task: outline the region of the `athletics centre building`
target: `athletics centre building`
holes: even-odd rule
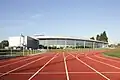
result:
[[[50,49],[55,48],[53,49],[59,48],[57,49],[62,48],[62,49],[65,48],[106,48],[108,45],[108,43],[106,42],[93,40],[80,38],[76,37],[67,37],[55,36],[51,36],[37,35],[33,35],[35,36],[28,37],[28,36],[24,38],[21,38],[21,36],[17,37],[9,37],[9,46],[12,47],[22,46],[20,47],[24,46],[20,44],[24,44],[27,50],[28,49],[30,48],[35,49],[40,49],[42,48],[46,49]]]

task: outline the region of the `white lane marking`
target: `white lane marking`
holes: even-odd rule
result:
[[[33,63],[42,59],[46,58],[48,56],[44,56],[44,57],[38,59],[28,63],[16,68],[9,71],[1,75],[0,76],[1,77],[6,75],[12,72],[24,67],[29,65]]]
[[[39,53],[27,55],[30,56],[35,56],[43,53],[47,53],[45,52],[41,52]]]
[[[1,59],[0,64],[12,61],[19,60],[26,58],[27,57],[16,57],[18,58],[13,58],[9,60],[2,60]]]
[[[88,73],[92,74],[90,73],[96,74],[96,72],[69,72],[67,73],[74,74],[90,74]],[[113,73],[111,74],[116,73],[120,73],[120,72],[99,72],[102,73]]]
[[[120,70],[120,68],[107,63],[100,61],[97,60],[89,57],[87,56],[85,57],[96,62],[98,62],[106,65],[113,68],[118,69]]]
[[[78,54],[75,56],[78,57],[80,55]]]
[[[15,62],[13,62],[9,64],[7,64],[0,66],[0,68],[7,66],[14,64],[25,61],[32,59],[39,57],[41,56],[36,56],[29,58],[20,60]]]
[[[47,62],[38,70],[34,73],[35,74],[31,76],[28,80],[32,80],[45,66],[46,68],[46,64],[47,65],[55,58],[57,58],[55,57],[59,54],[58,53],[55,55]]]
[[[119,63],[120,63],[120,61],[118,61],[111,59],[105,58],[95,55],[94,54],[95,57],[100,58],[105,60],[112,61]]]
[[[65,58],[69,57],[71,55],[67,55]]]
[[[88,54],[82,53],[79,54],[79,53],[75,56],[78,57],[79,57],[87,55]]]
[[[67,66],[66,59],[64,55],[64,51],[63,54],[64,61],[65,69],[67,80],[69,80],[69,78]]]
[[[94,71],[101,76],[108,80],[111,80],[109,78],[104,75],[100,72],[95,69],[86,63],[81,60],[77,57],[76,57],[71,54],[69,55],[71,55],[79,61]]]
[[[67,72],[70,74],[96,74],[96,72]],[[42,73],[37,73],[40,74],[66,74],[66,72],[40,72]],[[13,75],[21,74],[25,75],[30,74],[34,74],[34,72],[26,72],[22,73],[23,72],[19,73],[9,73]],[[107,74],[120,74],[120,72],[102,72],[100,73]],[[2,73],[0,73],[0,74],[4,74]]]

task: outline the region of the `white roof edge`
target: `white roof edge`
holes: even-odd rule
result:
[[[95,40],[91,40],[86,38],[72,37],[60,36],[31,36],[36,39],[41,38],[62,38],[75,39],[79,39],[89,41],[95,42],[108,43],[108,42],[99,41]]]

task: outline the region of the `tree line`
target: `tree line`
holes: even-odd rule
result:
[[[4,40],[0,42],[0,49],[4,49],[4,48],[9,46],[9,44],[8,40]]]
[[[106,31],[102,32],[104,33],[98,34],[97,33],[96,40],[101,41],[108,42],[108,37],[106,33]],[[90,38],[91,40],[95,40],[95,38],[93,37]]]

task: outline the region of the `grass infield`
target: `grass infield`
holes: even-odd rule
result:
[[[108,56],[120,58],[120,48],[116,48],[118,49],[113,49],[103,53],[105,56]]]

